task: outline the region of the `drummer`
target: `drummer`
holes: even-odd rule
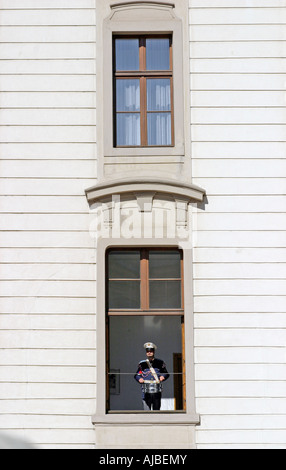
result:
[[[155,358],[155,351],[157,347],[154,343],[148,342],[143,345],[146,351],[146,359],[140,361],[137,371],[134,377],[141,385],[142,391],[142,398],[150,410],[160,410],[161,406],[162,382],[168,379],[169,375],[163,360]]]

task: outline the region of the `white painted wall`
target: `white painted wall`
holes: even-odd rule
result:
[[[0,0],[0,84],[1,92],[0,129],[0,261],[0,383],[0,430],[18,438],[26,438],[40,448],[94,448],[95,440],[91,417],[95,410],[96,337],[95,330],[95,244],[88,234],[90,221],[84,190],[96,182],[96,46],[95,42],[96,0]],[[197,412],[202,416],[196,433],[197,447],[201,449],[211,447],[286,447],[285,332],[286,321],[284,284],[286,271],[285,216],[285,41],[284,26],[286,14],[286,0],[189,0],[191,123],[193,182],[206,189],[208,201],[204,209],[194,209],[194,270],[195,344]]]
[[[0,7],[0,86],[1,90],[0,133],[1,160],[0,165],[0,229],[0,279],[0,363],[0,442],[2,431],[16,438],[24,438],[41,448],[93,448],[95,438],[90,416],[95,412],[95,317],[94,312],[95,276],[95,254],[93,242],[89,236],[89,216],[84,190],[95,182],[96,170],[96,147],[95,106],[96,102],[95,57],[95,0],[1,0]]]
[[[285,193],[285,75],[286,63],[284,59],[285,44],[284,23],[286,12],[285,0],[189,0],[191,75],[192,156],[194,182],[206,188],[208,200],[204,210],[194,210],[195,236],[194,263],[195,344],[197,412],[201,414],[201,425],[196,429],[197,448],[274,447],[286,447],[285,391],[285,332],[286,318],[285,277],[286,272],[285,217],[286,200]]]

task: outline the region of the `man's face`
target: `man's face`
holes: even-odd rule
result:
[[[151,349],[146,349],[146,355],[149,360],[152,360],[154,357],[154,349],[153,349],[149,348]]]

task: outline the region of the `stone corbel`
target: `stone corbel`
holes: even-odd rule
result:
[[[176,210],[176,223],[177,227],[187,227],[188,223],[188,201],[181,199],[175,198]]]
[[[138,207],[140,212],[152,212],[153,203],[153,199],[155,195],[155,192],[138,192],[134,193],[137,200]]]
[[[107,202],[105,202],[103,206],[103,212],[102,210],[103,217],[103,221],[105,228],[111,228],[113,224],[114,218],[114,205],[115,205],[113,200]]]

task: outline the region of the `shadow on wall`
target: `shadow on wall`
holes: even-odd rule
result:
[[[17,450],[24,449],[35,449],[35,448],[31,443],[24,439],[16,438],[6,433],[0,432],[0,449],[7,449],[5,450],[13,449]]]

